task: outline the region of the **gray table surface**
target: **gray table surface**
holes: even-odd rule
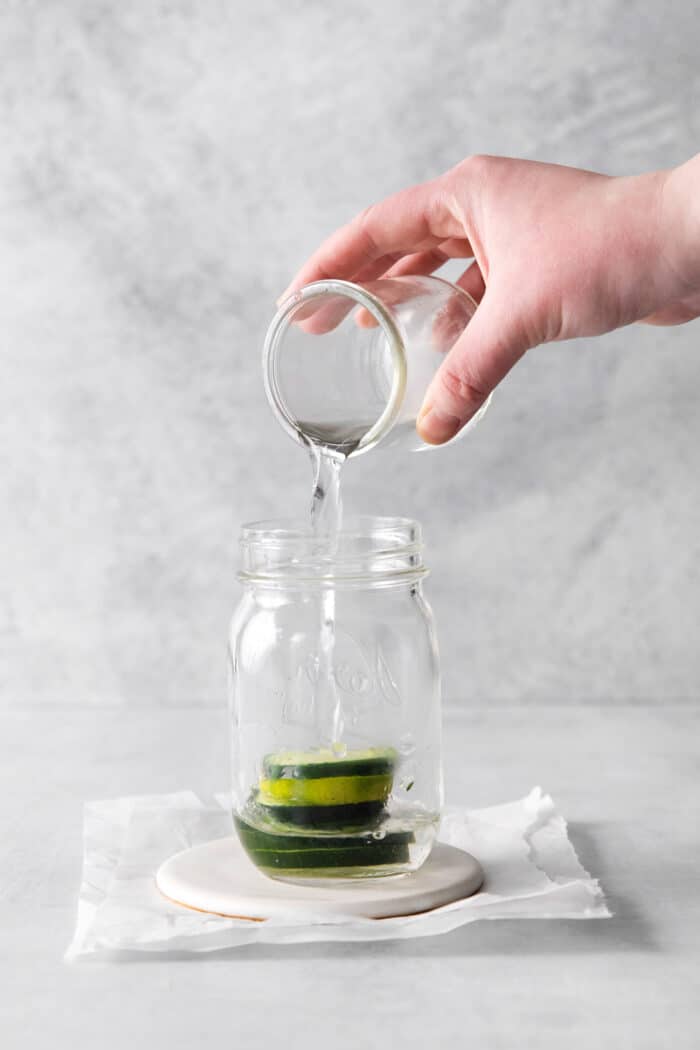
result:
[[[61,958],[72,933],[81,861],[81,809],[83,800],[190,787],[205,795],[223,785],[227,768],[224,713],[208,709],[8,711],[0,715],[3,760],[0,764],[0,923],[0,1043],[5,1047],[189,1048],[204,1045],[260,1047],[273,1032],[275,1045],[286,1048],[443,1046],[455,1039],[474,1048],[539,1047],[696,1048],[700,1037],[700,760],[698,756],[700,709],[689,705],[655,709],[643,706],[573,709],[545,707],[450,710],[445,723],[446,780],[449,799],[482,805],[519,797],[538,782],[551,793],[570,822],[571,836],[585,865],[603,880],[615,917],[606,921],[482,921],[441,937],[366,945],[253,946],[197,958],[145,957],[135,960],[64,963]]]

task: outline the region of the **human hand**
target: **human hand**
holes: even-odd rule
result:
[[[678,169],[639,176],[615,178],[573,168],[498,157],[471,157],[432,181],[402,191],[370,207],[325,241],[297,274],[284,296],[315,280],[336,278],[360,282],[407,274],[431,274],[449,258],[474,259],[457,281],[480,305],[467,328],[447,356],[427,392],[417,425],[423,440],[439,445],[455,435],[525,352],[542,343],[599,334],[636,321],[675,325],[700,315],[700,155]]]

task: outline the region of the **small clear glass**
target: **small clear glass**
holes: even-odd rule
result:
[[[420,526],[402,518],[360,518],[344,523],[332,554],[305,525],[267,521],[243,527],[241,541],[243,597],[232,621],[230,637],[230,703],[233,816],[239,838],[254,863],[268,876],[284,879],[368,878],[415,871],[428,857],[437,833],[442,800],[440,688],[438,653],[432,615],[423,593],[424,567]],[[330,617],[334,626],[331,650],[322,641]]]
[[[333,279],[311,283],[284,301],[268,328],[263,354],[263,370],[268,400],[285,430],[302,444],[320,444],[348,455],[358,455],[380,445],[422,450],[436,447],[422,441],[416,430],[416,419],[429,383],[445,356],[463,332],[478,306],[464,290],[438,277],[403,276],[361,284]],[[488,405],[487,401],[453,441],[464,436],[482,417]]]

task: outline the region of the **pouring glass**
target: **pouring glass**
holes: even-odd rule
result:
[[[416,429],[416,420],[426,391],[441,362],[465,329],[478,306],[463,289],[435,276],[402,276],[360,284],[339,280],[324,280],[307,285],[284,301],[270,324],[264,345],[263,368],[267,397],[283,428],[303,445],[322,444],[347,456],[358,455],[377,446],[395,446],[420,451],[436,447],[423,442]],[[452,441],[462,438],[484,416],[490,397]]]

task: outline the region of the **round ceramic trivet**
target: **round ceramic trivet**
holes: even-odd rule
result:
[[[156,875],[157,887],[164,896],[173,902],[193,909],[226,917],[259,920],[292,914],[298,917],[306,913],[315,918],[342,915],[379,919],[425,912],[474,894],[483,884],[483,872],[479,864],[470,854],[446,844],[436,844],[428,860],[418,871],[407,875],[359,880],[318,880],[313,883],[280,881],[266,877],[250,861],[235,837],[229,837],[212,841],[180,852],[162,864]]]

